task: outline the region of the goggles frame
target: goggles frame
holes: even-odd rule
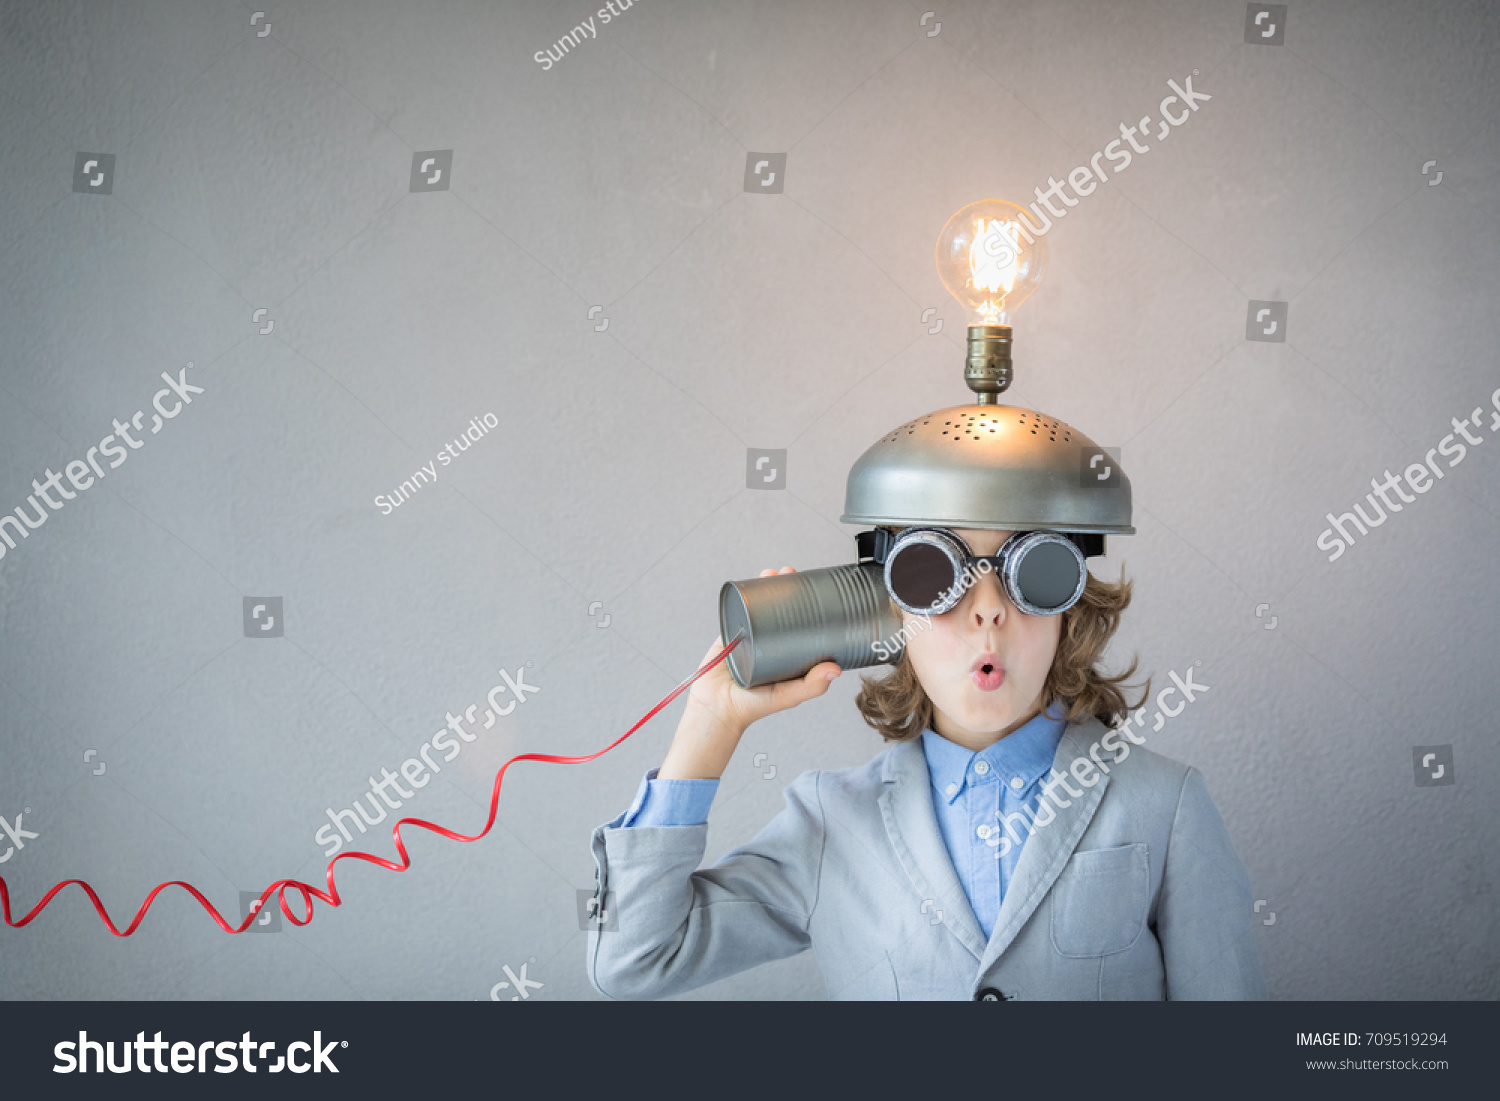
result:
[[[972,549],[953,529],[939,526],[909,527],[897,535],[880,528],[855,535],[860,560],[871,559],[881,567],[887,593],[896,606],[913,615],[940,615],[959,605],[968,586],[960,584],[972,567],[983,563],[996,572],[1009,601],[1019,610],[1031,615],[1058,615],[1075,605],[1088,582],[1087,558],[1104,554],[1104,536],[1096,533],[1068,533],[1047,529],[1015,531],[994,556],[973,555]],[[930,606],[914,607],[899,596],[891,579],[891,567],[900,549],[918,542],[936,548],[948,559],[953,571],[953,580]],[[1077,561],[1079,577],[1073,592],[1059,605],[1050,608],[1033,604],[1022,592],[1019,580],[1020,566],[1033,549],[1046,545],[1065,545]]]

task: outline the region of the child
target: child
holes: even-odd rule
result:
[[[1026,614],[1015,606],[996,572],[971,580],[956,607],[928,618],[903,615],[905,651],[885,680],[867,680],[855,703],[891,746],[862,767],[801,773],[785,790],[786,806],[755,838],[703,871],[707,809],[734,748],[751,722],[823,694],[841,669],[825,661],[797,680],[741,690],[723,662],[696,682],[663,765],[647,773],[631,809],[592,833],[600,896],[612,902],[603,930],[588,934],[587,967],[594,988],[612,998],[658,998],[691,990],[759,964],[814,949],[830,999],[1242,999],[1266,997],[1254,939],[1250,882],[1198,770],[1140,747],[1140,736],[1113,729],[1130,710],[1118,686],[1136,667],[1106,678],[1095,667],[1130,598],[1130,584],[1087,578],[1081,597],[1061,614]],[[996,555],[1011,531],[954,530],[975,557]]]

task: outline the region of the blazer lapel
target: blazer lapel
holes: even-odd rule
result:
[[[981,976],[1010,945],[1063,870],[1092,819],[1108,785],[1109,777],[1095,770],[1099,780],[1091,789],[1069,779],[1075,790],[1083,790],[1082,797],[1071,797],[1059,786],[1053,789],[1057,799],[1071,804],[1065,807],[1048,800],[1057,817],[1027,837],[1007,888],[989,941],[980,955]],[[1090,746],[1108,731],[1102,722],[1094,718],[1068,726],[1058,744],[1053,767],[1060,774],[1066,773],[1070,764],[1079,757],[1087,758]]]
[[[878,800],[887,833],[902,866],[921,899],[934,899],[934,907],[942,911],[942,923],[978,960],[985,951],[985,939],[945,847],[933,807],[928,770],[920,739],[898,744],[888,754],[882,770],[883,787]]]

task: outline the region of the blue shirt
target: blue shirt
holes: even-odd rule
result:
[[[1065,725],[1059,704],[1055,704],[1004,738],[976,753],[943,737],[930,728],[921,735],[936,819],[951,861],[986,937],[991,934],[1005,891],[1025,841],[1033,831],[1043,781],[1051,769]],[[658,779],[655,767],[647,772],[631,806],[612,826],[623,827],[646,825],[686,826],[704,823],[719,783],[717,779]]]

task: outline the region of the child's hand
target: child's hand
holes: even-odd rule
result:
[[[832,661],[821,662],[800,678],[743,690],[735,683],[726,659],[692,684],[686,709],[669,753],[658,774],[659,778],[719,778],[740,738],[751,723],[825,693],[832,680],[842,673],[840,667]],[[723,639],[716,639],[699,664],[709,661],[724,645]],[[779,571],[764,569],[759,576],[772,576]],[[783,567],[779,573],[796,572],[790,567]]]

